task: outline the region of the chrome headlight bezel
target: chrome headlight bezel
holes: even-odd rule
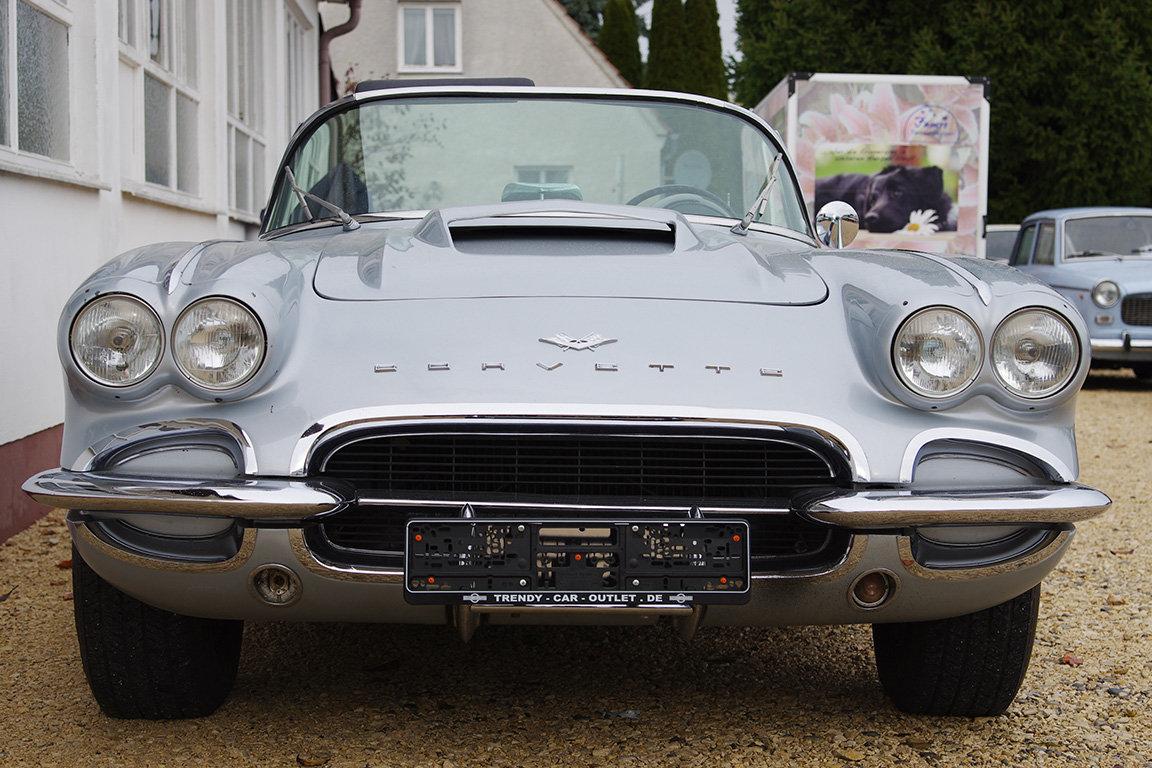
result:
[[[1076,380],[1081,368],[1081,359],[1083,352],[1081,337],[1072,321],[1061,313],[1052,308],[1041,306],[1027,306],[1016,310],[1007,315],[997,326],[990,339],[988,356],[991,370],[996,381],[1004,390],[1014,397],[1029,401],[1037,401],[1049,399],[1066,391],[1071,383]],[[1050,316],[1058,322],[1068,334],[1072,347],[1070,356],[1071,364],[1066,375],[1058,385],[1038,393],[1025,392],[1009,384],[1002,375],[997,363],[996,352],[1000,335],[1009,323],[1023,315],[1032,313]]]
[[[1111,280],[1106,279],[1099,282],[1094,286],[1091,292],[1091,297],[1094,304],[1101,309],[1107,309],[1116,306],[1120,299],[1120,289],[1117,283]],[[1102,298],[1102,295],[1109,293],[1112,297],[1109,301],[1106,297]]]
[[[77,370],[89,380],[101,386],[116,389],[126,389],[137,385],[149,379],[161,365],[166,349],[166,337],[163,324],[156,310],[146,301],[132,294],[120,292],[112,292],[99,295],[86,302],[75,312],[69,325],[67,340],[67,348],[72,361]],[[152,324],[152,331],[156,338],[156,350],[153,358],[143,371],[129,381],[119,381],[103,378],[94,372],[82,362],[82,356],[77,353],[77,340],[76,335],[80,321],[96,304],[109,301],[126,301],[144,310],[144,315]]]
[[[266,328],[258,313],[245,303],[230,296],[212,295],[200,298],[190,303],[180,312],[172,326],[171,333],[172,358],[178,371],[190,383],[200,389],[210,392],[229,392],[241,387],[257,375],[262,368],[268,356],[268,336]],[[191,313],[205,305],[214,303],[227,304],[248,316],[259,339],[259,343],[253,363],[241,376],[235,377],[222,384],[218,384],[199,377],[187,366],[182,358],[182,348],[186,340],[181,338],[182,326]]]
[[[923,307],[907,316],[897,325],[890,344],[890,363],[898,381],[914,396],[932,401],[944,401],[954,398],[968,389],[976,382],[981,373],[986,355],[986,343],[979,326],[968,314],[955,307],[941,304]],[[911,323],[922,316],[934,312],[944,312],[951,313],[968,326],[976,342],[976,349],[972,357],[970,369],[959,386],[944,392],[933,391],[923,388],[910,379],[900,362],[900,347],[902,335]]]

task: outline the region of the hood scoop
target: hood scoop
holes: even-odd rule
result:
[[[433,211],[414,226],[369,227],[330,239],[317,268],[314,286],[319,295],[335,300],[397,300],[534,297],[667,299],[775,304],[812,304],[826,299],[828,288],[808,263],[805,252],[788,253],[788,240],[737,237],[722,228],[694,227],[675,211],[561,201],[535,201]]]

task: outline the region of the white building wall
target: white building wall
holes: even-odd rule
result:
[[[300,115],[289,115],[286,14],[292,14],[306,34],[305,58],[292,82],[311,110],[317,100],[316,54],[319,24],[316,0],[162,0],[176,10],[191,2],[196,21],[195,61],[197,110],[196,139],[198,191],[191,195],[145,181],[143,154],[146,113],[140,62],[149,56],[126,48],[119,38],[119,7],[115,0],[77,1],[64,5],[54,0],[1,0],[8,23],[1,51],[6,58],[7,94],[14,93],[17,38],[14,19],[21,2],[68,26],[68,160],[57,160],[21,151],[11,130],[9,146],[0,145],[0,324],[9,347],[0,368],[0,445],[60,423],[63,417],[63,380],[57,355],[56,334],[60,310],[69,295],[90,272],[121,252],[150,242],[252,237],[256,232],[257,216],[230,207],[230,181],[233,171],[228,142],[228,9],[255,9],[261,16],[261,73],[248,84],[260,93],[265,118],[260,133],[265,145],[261,177],[254,181],[259,199],[265,195],[277,161]],[[145,34],[149,0],[126,0],[138,14],[137,41]]]
[[[331,42],[333,70],[342,85],[347,70],[352,67],[354,80],[444,77],[528,77],[540,86],[625,87],[629,86],[556,0],[364,0],[360,25],[349,33]],[[401,62],[402,8],[408,7],[458,8],[460,24],[460,59],[457,66],[430,71],[413,71]],[[345,20],[349,14],[346,6],[325,1],[319,5],[327,29]]]

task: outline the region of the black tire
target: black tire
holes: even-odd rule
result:
[[[1152,363],[1138,363],[1131,366],[1137,378],[1145,382],[1152,383]]]
[[[1002,714],[1011,704],[1025,676],[1031,655],[1038,615],[1040,585],[1022,595],[990,608],[958,617],[934,621],[872,625],[878,674],[885,691],[898,709],[915,714],[977,717]]]
[[[238,668],[244,622],[190,617],[154,608],[116,589],[93,571],[74,549],[72,567],[75,622],[83,667],[91,690],[102,711],[111,718],[156,719],[197,718],[211,714],[224,702],[232,688]]]

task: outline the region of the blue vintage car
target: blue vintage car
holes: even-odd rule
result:
[[[1084,207],[1040,211],[1029,216],[1023,222],[1010,259],[1011,264],[1052,286],[1076,306],[1089,326],[1093,364],[1103,367],[1131,367],[1140,379],[1152,379],[1152,208]]]

